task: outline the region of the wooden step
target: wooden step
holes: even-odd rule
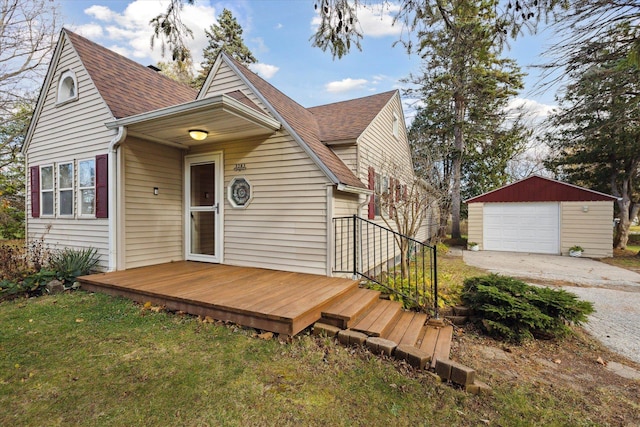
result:
[[[354,290],[343,298],[333,304],[322,312],[322,316],[323,322],[345,329],[350,327],[379,300],[380,292],[368,289],[359,288]]]
[[[399,345],[402,344],[414,346],[423,331],[422,330],[428,317],[426,314],[407,311],[403,311],[398,320],[391,330],[385,335],[382,337],[393,341]]]
[[[370,336],[379,337],[388,333],[397,321],[402,312],[402,306],[399,302],[386,300],[379,300],[362,318],[350,328],[356,331],[362,332]]]
[[[449,358],[453,332],[453,326],[446,326],[436,327],[428,325],[426,328],[425,334],[419,348],[432,356],[431,359],[431,368],[435,367],[436,361],[439,359],[443,360]]]

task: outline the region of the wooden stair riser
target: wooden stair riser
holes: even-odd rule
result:
[[[329,324],[337,326],[346,329],[350,327],[354,324],[369,311],[372,306],[376,304],[379,299],[380,292],[362,288],[358,288],[343,299],[332,305],[322,312],[322,316],[323,322]]]
[[[418,340],[424,333],[422,329],[424,327],[428,317],[426,314],[407,311],[404,311],[399,318],[397,322],[388,334],[382,336],[385,338],[395,342],[399,345],[408,345],[415,346]]]
[[[362,332],[370,336],[379,337],[389,333],[402,313],[402,306],[399,302],[384,300],[379,300],[377,304],[371,308],[371,310],[350,329],[357,331]]]

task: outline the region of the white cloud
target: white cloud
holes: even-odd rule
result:
[[[109,22],[113,20],[117,17],[117,13],[114,12],[106,6],[94,5],[84,10],[84,13],[97,19],[103,21]]]
[[[259,37],[251,38],[251,42],[254,46],[252,50],[255,56],[256,53],[264,53],[269,52],[269,48],[266,45],[263,38]]]
[[[153,50],[150,43],[153,31],[149,21],[167,9],[168,0],[155,1],[135,0],[130,3],[121,14],[105,6],[91,6],[83,11],[96,21],[76,28],[77,32],[104,45],[111,45],[110,49],[133,59],[149,58],[153,62],[171,60],[170,52],[166,52],[164,59],[161,53],[161,40],[155,40]],[[193,31],[193,38],[187,36],[185,40],[192,53],[194,65],[198,68],[203,59],[202,51],[208,43],[204,29],[210,27],[216,20],[215,8],[207,1],[199,1],[194,5],[185,4],[181,14],[182,22]]]
[[[99,38],[103,36],[104,34],[102,26],[95,24],[91,23],[71,28],[71,30],[80,35],[87,38],[92,39]]]
[[[261,63],[257,63],[253,64],[250,64],[249,67],[251,70],[258,74],[263,78],[268,80],[276,74],[279,69],[279,67],[272,65]]]
[[[283,28],[283,24],[279,23],[273,28],[277,30],[278,30]]]
[[[393,23],[394,15],[400,10],[400,5],[393,3],[377,3],[379,4],[361,5],[357,6],[356,14],[359,24],[359,29],[364,36],[375,37],[382,37],[391,36],[398,37],[402,31],[402,27],[401,23]],[[312,18],[311,27],[315,33],[321,21],[319,15],[317,14]]]
[[[517,97],[511,100],[511,101],[507,107],[507,111],[520,109],[527,113],[528,116],[534,121],[541,121],[548,117],[558,106],[545,104],[539,102],[531,99]]]
[[[399,36],[402,30],[401,22],[394,25],[393,20],[394,16],[400,9],[399,4],[375,4],[368,6],[359,8],[357,12],[362,31],[365,36],[377,37],[394,36]]]
[[[357,90],[365,89],[365,87],[368,82],[366,79],[357,79],[347,78],[342,80],[330,82],[325,85],[326,90],[331,93],[339,93]]]

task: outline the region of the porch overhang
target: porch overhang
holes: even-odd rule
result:
[[[225,94],[217,96],[198,100],[107,122],[105,126],[109,129],[125,127],[129,135],[156,142],[162,143],[187,149],[192,146],[239,139],[248,139],[262,136],[267,137],[281,128],[281,123],[264,113]],[[208,132],[207,138],[201,141],[196,141],[189,136],[189,129],[198,129]]]

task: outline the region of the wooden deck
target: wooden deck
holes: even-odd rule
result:
[[[140,302],[148,302],[195,315],[208,316],[218,320],[230,321],[241,325],[288,335],[295,335],[320,319],[323,310],[343,296],[357,288],[358,282],[354,280],[328,277],[316,275],[214,264],[182,261],[115,272],[95,274],[78,278],[82,289],[125,297]]]

